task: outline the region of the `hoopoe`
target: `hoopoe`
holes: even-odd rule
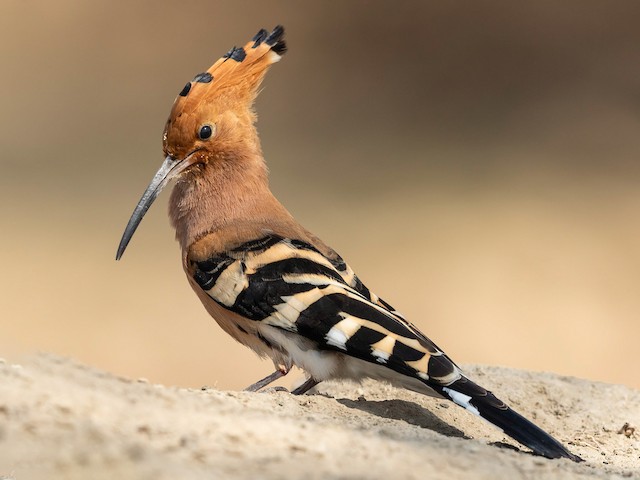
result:
[[[273,360],[275,372],[247,388],[255,392],[282,377],[295,365],[306,372],[309,379],[291,393],[302,394],[325,379],[378,379],[421,393],[444,397],[502,429],[505,433],[543,457],[581,460],[555,439],[479,385],[470,380],[446,354],[394,308],[370,291],[336,252],[299,224],[269,190],[266,166],[255,125],[254,101],[266,72],[286,51],[283,27],[277,26],[271,33],[261,29],[245,47],[234,47],[206,71],[195,76],[178,94],[163,133],[164,162],[139,201],[125,229],[115,258],[120,259],[139,223],[161,190],[174,178],[176,182],[169,203],[169,215],[182,251],[183,266],[191,285],[209,313],[225,332],[260,355]]]

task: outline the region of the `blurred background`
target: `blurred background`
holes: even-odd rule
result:
[[[275,193],[300,221],[339,251],[372,289],[411,319],[460,363],[481,363],[548,371],[640,387],[640,220],[640,5],[637,1],[475,2],[350,1],[346,2],[139,1],[1,0],[0,11],[1,106],[0,110],[0,236],[0,356],[14,360],[36,351],[55,352],[124,376],[177,385],[240,389],[273,369],[225,335],[207,314],[188,285],[181,268],[180,253],[166,215],[167,192],[161,196],[143,222],[121,262],[114,261],[117,244],[133,208],[161,162],[161,133],[173,100],[186,81],[207,68],[232,46],[244,44],[259,28],[285,24],[290,51],[270,72],[258,102],[259,127]]]

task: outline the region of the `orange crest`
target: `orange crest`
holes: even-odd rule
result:
[[[283,39],[284,28],[277,25],[271,33],[262,29],[243,47],[234,47],[218,60],[205,72],[198,74],[181,90],[174,103],[164,131],[163,140],[163,148],[166,154],[178,157],[184,156],[197,147],[198,141],[206,140],[205,136],[214,134],[219,118],[229,113],[243,121],[244,125],[253,123],[255,119],[252,107],[260,85],[269,66],[277,62],[286,51],[286,45]]]

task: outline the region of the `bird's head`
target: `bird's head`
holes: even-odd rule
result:
[[[204,72],[197,75],[182,88],[174,103],[163,133],[163,143],[164,161],[137,205],[128,223],[118,248],[116,259],[120,259],[141,220],[157,196],[170,180],[198,170],[210,163],[230,161],[239,156],[259,152],[259,143],[254,124],[256,117],[252,107],[260,85],[270,65],[278,61],[286,50],[283,26],[277,26],[271,33],[261,29],[245,47],[234,47]]]

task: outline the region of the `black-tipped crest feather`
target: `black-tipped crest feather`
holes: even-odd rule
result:
[[[252,41],[254,41],[252,48],[256,48],[268,37],[269,33],[268,31],[264,29],[260,29],[252,39]]]
[[[287,49],[286,43],[283,38],[285,31],[283,25],[277,25],[274,29],[268,36],[264,41],[268,45],[269,45],[274,52],[280,55],[286,53]]]

